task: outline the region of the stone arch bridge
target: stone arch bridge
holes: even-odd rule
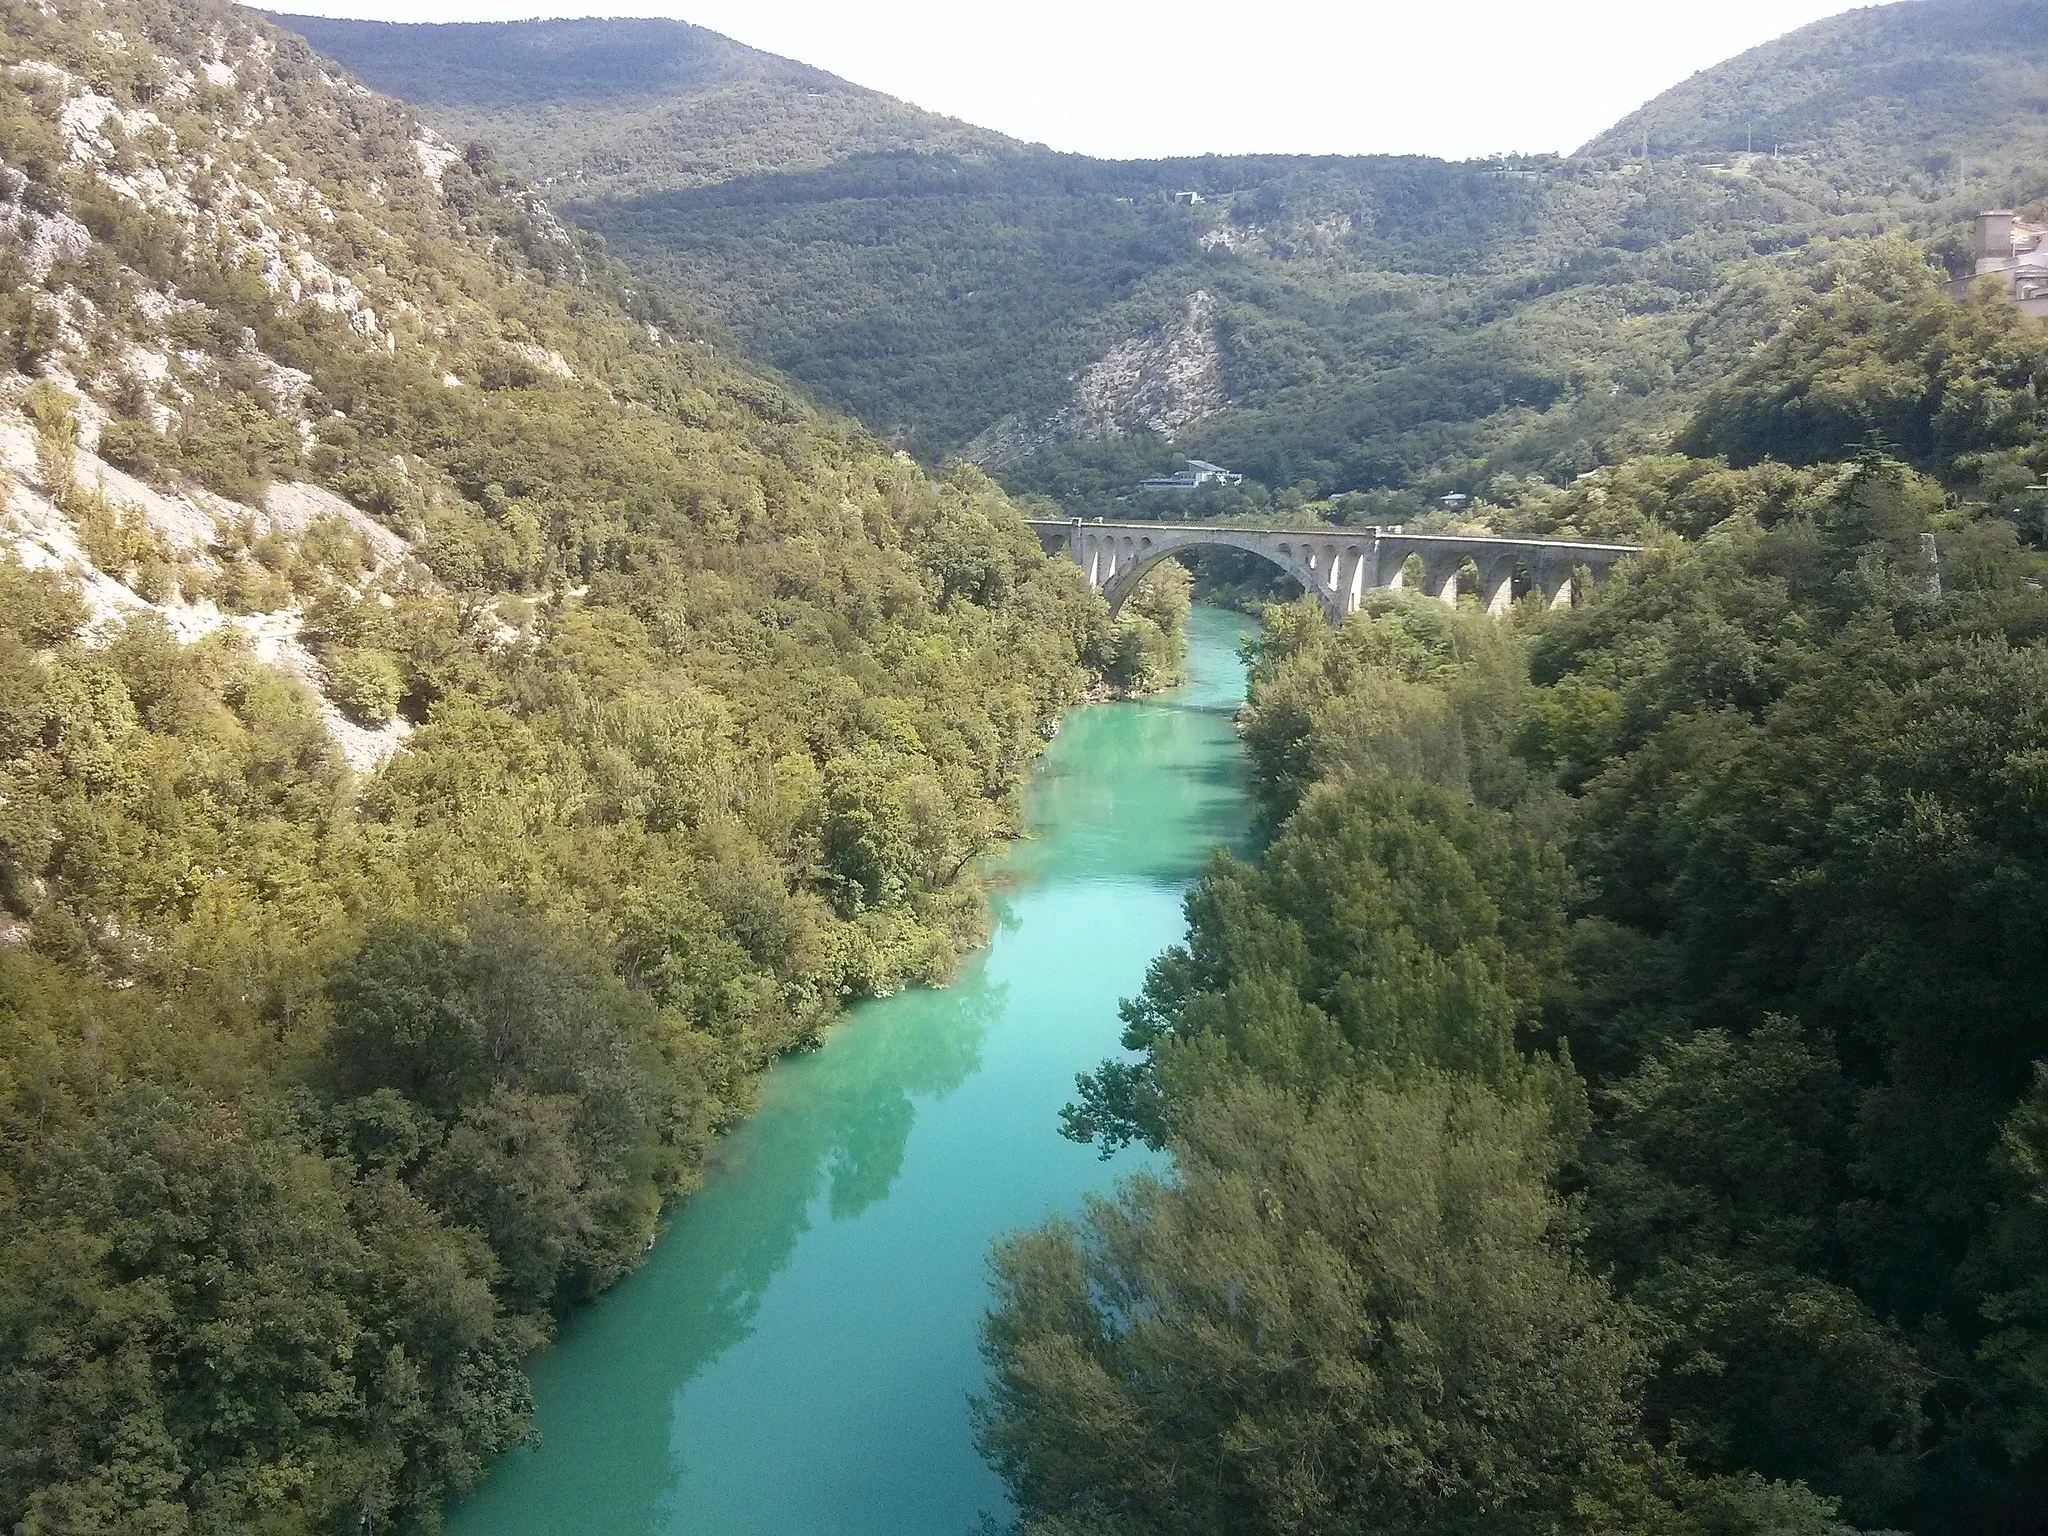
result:
[[[1116,613],[1149,568],[1176,552],[1203,547],[1231,547],[1260,556],[1290,576],[1317,599],[1332,623],[1357,610],[1367,590],[1404,588],[1410,557],[1420,558],[1422,591],[1450,605],[1457,601],[1459,576],[1469,562],[1477,573],[1479,598],[1490,613],[1503,614],[1512,602],[1518,576],[1551,607],[1569,603],[1577,571],[1597,582],[1619,560],[1639,552],[1639,546],[1572,541],[1500,538],[1458,534],[1408,534],[1397,528],[1262,529],[1214,524],[1084,521],[1030,520],[1047,553],[1071,558]]]

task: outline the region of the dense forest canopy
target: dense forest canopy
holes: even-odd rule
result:
[[[1695,77],[1576,154],[1455,164],[1418,158],[1277,156],[1106,163],[1001,141],[945,142],[925,122],[856,141],[834,127],[719,174],[674,163],[765,123],[800,139],[806,88],[784,83],[773,115],[718,107],[714,90],[678,76],[672,124],[622,137],[606,113],[640,111],[641,72],[628,72],[613,104],[563,113],[513,100],[548,69],[610,56],[613,23],[379,29],[306,21],[318,44],[460,134],[488,104],[491,130],[521,168],[548,176],[577,155],[605,160],[605,178],[561,184],[563,211],[693,294],[749,349],[931,464],[962,454],[994,470],[1013,491],[1051,495],[1076,512],[1130,507],[1131,461],[1192,453],[1247,472],[1249,510],[1396,491],[1390,521],[1417,514],[1430,496],[1532,475],[1558,484],[1653,446],[1774,314],[1752,312],[1733,333],[1717,322],[1831,259],[1839,242],[1890,230],[1949,240],[1978,207],[2040,198],[2048,11],[2038,0],[1908,0],[1818,24]],[[492,80],[472,84],[457,60],[475,43],[492,61]],[[746,67],[765,80],[787,66],[757,54]]]
[[[1999,188],[2016,167],[2038,163],[2048,132],[2038,108],[2039,72],[2048,62],[2048,14],[2038,0],[1912,0],[1860,8],[1810,25],[1718,65],[1667,91],[1585,147],[1589,154],[1638,149],[1645,134],[1668,153],[1753,151],[1863,155],[1898,166],[1924,156],[1933,167]]]
[[[754,50],[701,27],[661,18],[615,18],[469,24],[411,25],[310,16],[276,16],[277,20],[378,88],[423,109],[447,134],[489,143],[557,196],[617,194],[715,184],[763,173],[812,169],[861,152],[907,148],[971,152],[1015,146],[1001,135],[928,112],[798,62]]]
[[[1089,686],[1154,686],[1174,670],[1186,585],[1163,579],[1116,625],[1070,567],[1047,560],[999,488],[971,469],[938,478],[706,343],[703,326],[565,228],[482,149],[461,153],[252,14],[206,0],[0,4],[0,441],[7,506],[0,534],[0,1529],[41,1533],[431,1530],[443,1499],[527,1431],[523,1359],[564,1311],[628,1270],[773,1056],[811,1043],[848,998],[942,978],[986,922],[975,857],[1015,830],[1021,779],[1059,710]]]
[[[1189,931],[1125,1006],[1127,1057],[1082,1078],[1067,1130],[1111,1148],[1133,1138],[1173,1150],[1174,1170],[1001,1247],[984,1349],[995,1376],[978,1431],[1032,1532],[1541,1531],[1700,1533],[2035,1532],[2048,1501],[2048,1144],[2048,931],[2037,895],[2048,872],[2048,533],[2021,489],[2048,463],[2038,322],[1991,294],[1952,300],[1914,247],[1884,239],[1822,276],[1688,424],[1680,441],[1719,458],[1649,455],[1522,504],[1524,526],[1625,529],[1652,548],[1569,610],[1526,604],[1507,623],[1390,593],[1333,630],[1304,603],[1269,609],[1241,724],[1271,842],[1254,862],[1221,855],[1188,900]]]

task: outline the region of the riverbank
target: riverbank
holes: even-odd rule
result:
[[[1151,958],[1181,933],[1180,897],[1217,844],[1242,845],[1247,826],[1242,757],[1230,721],[1243,689],[1238,616],[1198,609],[1191,624],[1188,684],[1148,700],[1074,709],[1034,775],[1026,800],[1031,833],[996,862],[993,941],[946,987],[858,1004],[815,1052],[780,1063],[765,1078],[758,1112],[724,1141],[701,1187],[677,1213],[644,1267],[567,1322],[555,1347],[531,1360],[540,1445],[508,1455],[476,1494],[450,1513],[455,1536],[645,1530],[955,1536],[1004,1497],[968,1441],[967,1398],[982,1379],[974,1329],[987,1300],[985,1253],[996,1235],[1076,1206],[1128,1168],[1058,1137],[1058,1110],[1072,1096],[1074,1076],[1117,1048],[1117,1000],[1136,991]]]

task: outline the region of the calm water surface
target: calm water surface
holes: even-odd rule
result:
[[[540,1445],[510,1454],[449,1522],[458,1536],[970,1536],[982,1513],[1005,1510],[1004,1491],[971,1447],[966,1400],[983,1382],[975,1329],[989,1299],[986,1255],[994,1237],[1077,1205],[1135,1166],[1130,1155],[1108,1163],[1056,1134],[1075,1076],[1118,1048],[1117,1000],[1138,990],[1150,959],[1182,934],[1181,896],[1215,846],[1243,844],[1248,810],[1231,714],[1244,694],[1237,616],[1198,607],[1191,622],[1190,684],[1154,700],[1071,711],[1028,792],[1033,836],[1006,856],[994,941],[947,990],[909,993],[860,1005],[818,1051],[777,1065],[765,1083],[760,1111],[721,1145],[716,1172],[676,1215],[644,1268],[574,1318],[533,1366]]]

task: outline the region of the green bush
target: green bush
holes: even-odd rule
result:
[[[326,670],[325,690],[329,698],[355,723],[376,728],[390,722],[404,694],[404,679],[396,660],[383,650],[344,651],[329,660]]]
[[[170,442],[144,422],[116,417],[106,421],[101,430],[96,451],[106,462],[144,479],[149,479],[161,473],[173,459],[173,448]]]

